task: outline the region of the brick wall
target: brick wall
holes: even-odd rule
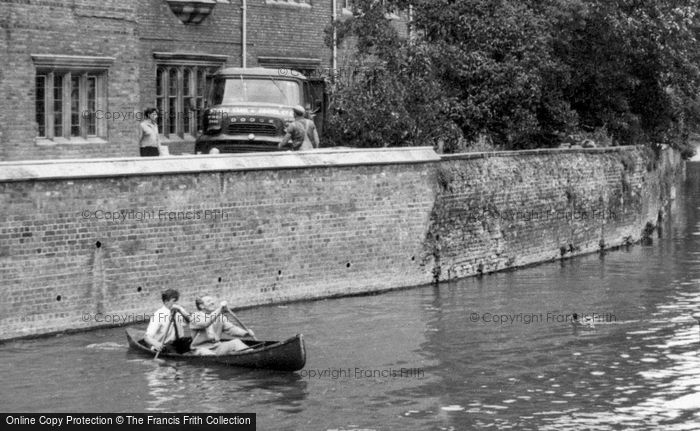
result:
[[[330,24],[332,12],[331,0],[313,0],[310,8],[289,4],[282,1],[256,0],[247,0],[247,16],[248,66],[256,66],[258,56],[304,57],[321,59],[323,66],[328,67],[330,63],[330,49],[323,44],[324,28]],[[147,0],[138,2],[138,35],[143,44],[142,49],[154,51],[184,51],[231,55],[229,66],[241,66],[241,30],[242,26],[241,1],[218,2],[212,13],[199,25],[186,25],[179,21],[169,9],[166,2],[162,0]]]
[[[229,56],[228,66],[240,66],[241,45],[240,6],[239,2],[231,3],[217,3],[212,13],[200,24],[183,24],[172,12],[164,0],[147,0],[138,2],[137,10],[139,47],[140,51],[139,59],[140,73],[145,75],[141,78],[146,84],[142,98],[152,105],[155,98],[155,71],[154,52],[184,52],[223,55]]]
[[[291,7],[264,0],[254,0],[248,2],[249,12],[249,39],[252,45],[249,49],[249,61],[257,64],[257,56],[304,57],[321,59],[321,68],[328,68],[331,64],[331,51],[324,43],[324,29],[331,23],[332,11],[332,4],[330,0],[311,0],[312,8]]]
[[[439,192],[431,217],[431,227],[426,236],[426,265],[433,266],[435,279],[444,280],[501,270],[533,263],[573,256],[640,240],[646,223],[656,224],[664,202],[670,195],[675,179],[682,177],[683,165],[678,153],[667,150],[656,164],[652,153],[636,147],[584,150],[535,150],[510,153],[476,154],[445,156],[437,172]]]
[[[174,286],[182,292],[181,302],[192,309],[195,295],[208,292],[242,306],[391,289],[506,268],[560,257],[563,246],[567,256],[598,250],[601,239],[607,247],[638,239],[647,222],[654,223],[682,166],[677,154],[668,152],[655,169],[640,149],[535,151],[531,152],[439,157],[429,148],[411,148],[262,154],[61,162],[0,162],[0,290],[0,339],[95,326],[109,322],[94,322],[94,313],[137,315],[155,310],[161,289]],[[473,220],[487,209],[494,211],[544,211],[562,206],[583,209],[599,205],[618,214],[617,221],[590,218],[534,222],[521,219],[511,223],[492,218]],[[105,220],[107,213],[125,211],[121,221]]]
[[[102,156],[130,155],[135,125],[122,122],[108,122],[109,144],[37,146],[35,142],[37,127],[35,120],[35,83],[36,69],[30,54],[50,54],[115,57],[114,64],[110,67],[107,92],[110,110],[128,110],[138,106],[139,82],[135,67],[137,46],[134,34],[135,0],[107,0],[97,3],[86,0],[67,1],[29,0],[20,2],[0,0],[0,25],[3,34],[0,38],[6,46],[1,66],[0,85],[3,102],[0,112],[1,125],[0,134],[0,160],[46,159],[53,158],[80,158]]]
[[[3,166],[0,172],[25,174],[36,168],[45,177],[65,175],[63,171],[111,176],[103,178],[72,177],[54,180],[20,180],[0,183],[0,206],[9,209],[0,215],[0,310],[3,328],[0,338],[85,326],[80,320],[83,313],[111,312],[146,312],[159,302],[160,290],[174,286],[183,293],[183,303],[191,307],[196,293],[211,292],[230,300],[236,306],[249,305],[402,286],[429,281],[418,263],[433,197],[433,161],[438,159],[428,148],[390,151],[318,152],[304,156],[291,154],[206,157],[177,157],[155,160],[131,159],[128,169],[110,172],[109,166],[119,162],[58,164]],[[121,223],[95,219],[94,211],[140,210],[149,219],[136,220],[137,214]],[[193,220],[169,220],[166,213],[191,211]],[[226,213],[224,217],[207,217],[204,211],[218,209]],[[132,175],[136,172],[148,172],[149,166],[168,173]],[[199,166],[200,172],[177,173]],[[256,160],[262,160],[261,168],[250,168]]]
[[[5,18],[0,18],[0,58],[5,59],[9,58],[9,54],[7,42],[7,32],[5,29],[7,25],[5,22]],[[7,129],[6,118],[6,109],[0,108],[0,146],[5,146],[1,144],[6,142],[5,135]],[[7,89],[5,81],[5,75],[7,71],[5,67],[0,67],[0,94],[9,94],[9,89]],[[5,159],[4,154],[4,150],[0,147],[0,160]]]

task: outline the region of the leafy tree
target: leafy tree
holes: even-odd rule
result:
[[[464,2],[422,0],[413,3],[416,18],[415,24],[424,36],[420,42],[430,45],[434,64],[443,85],[457,98],[458,110],[462,115],[456,120],[466,137],[470,140],[481,134],[488,134],[497,143],[510,148],[521,148],[551,144],[556,132],[565,133],[573,127],[576,117],[562,97],[558,86],[564,78],[559,66],[550,55],[551,38],[550,23],[524,2],[503,0],[479,0]]]
[[[336,114],[330,120],[330,134],[337,143],[365,146],[438,144],[448,151],[460,150],[480,136],[487,136],[499,146],[515,149],[557,145],[563,136],[574,133],[595,133],[619,144],[668,143],[691,155],[687,142],[689,132],[700,125],[697,94],[700,89],[700,43],[698,39],[699,0],[395,0],[391,1],[355,0],[354,18],[336,26],[339,38],[355,37],[357,49],[354,65],[359,71],[348,81],[338,82],[334,96]],[[385,17],[386,5],[413,10],[413,38],[401,39]]]
[[[401,39],[387,18],[387,7],[380,2],[369,0],[354,1],[354,17],[336,26],[339,41],[349,37],[355,37],[357,54],[353,62],[347,65],[340,79],[334,79],[333,112],[328,123],[326,137],[336,144],[367,147],[431,145],[448,146],[448,152],[462,142],[461,133],[450,118],[458,115],[450,115],[454,98],[446,93],[434,71],[428,45],[415,45]],[[328,28],[326,40],[330,43],[332,29]]]
[[[584,128],[605,127],[620,144],[665,143],[684,149],[689,130],[697,126],[698,118],[695,100],[699,88],[700,47],[697,37],[698,0],[635,1],[631,0],[567,0],[552,2],[550,11],[559,11],[552,14],[555,22],[553,52],[558,61],[569,69],[571,76],[565,88],[565,96],[581,118],[580,126]]]

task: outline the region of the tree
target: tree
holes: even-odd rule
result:
[[[350,82],[341,83],[335,95],[336,115],[331,121],[335,139],[361,145],[411,145],[447,143],[447,150],[461,150],[465,143],[485,135],[501,147],[515,149],[557,145],[566,134],[599,132],[619,144],[670,144],[690,154],[687,144],[689,132],[700,125],[697,94],[700,89],[700,44],[698,40],[699,0],[412,0],[386,1],[391,7],[412,8],[414,38],[401,40],[385,18],[385,1],[357,0],[354,18],[335,27],[341,39],[352,35],[358,41],[355,65],[362,69]]]
[[[328,124],[326,137],[336,144],[366,147],[433,145],[446,146],[449,152],[462,142],[461,133],[451,119],[458,116],[451,112],[454,97],[448,96],[436,75],[428,47],[424,44],[415,45],[401,39],[386,17],[388,8],[381,2],[369,0],[359,0],[354,3],[353,18],[338,24],[336,28],[339,41],[351,36],[356,38],[357,55],[338,80],[334,80],[333,109]],[[328,28],[326,41],[330,43],[332,28]]]
[[[456,121],[469,140],[486,133],[497,143],[508,148],[523,148],[551,144],[556,132],[569,132],[577,118],[563,99],[557,86],[563,78],[559,65],[550,57],[551,25],[545,17],[536,13],[526,2],[503,0],[479,0],[464,2],[421,0],[413,3],[416,18],[415,25],[423,33],[422,43],[429,45],[438,74],[443,84],[457,98],[459,117]]]
[[[700,45],[697,38],[698,0],[634,1],[628,0],[553,1],[550,10],[560,11],[554,15],[554,57],[571,71],[570,79],[565,88],[565,96],[580,116],[582,128],[605,127],[620,144],[665,143],[684,149],[690,128],[697,127],[698,117],[695,101],[699,88]]]

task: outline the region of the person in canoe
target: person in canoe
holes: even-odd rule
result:
[[[221,341],[221,336],[225,334],[232,337],[242,337],[247,336],[254,337],[254,333],[250,330],[246,331],[230,322],[226,316],[228,309],[227,303],[222,301],[218,307],[214,298],[210,296],[205,296],[196,299],[197,311],[191,315],[190,328],[192,332],[192,342],[190,347],[195,355],[224,355],[250,348],[238,338],[225,341]]]
[[[150,321],[144,336],[144,341],[155,351],[160,351],[164,349],[175,352],[175,348],[172,343],[183,334],[183,324],[190,321],[189,315],[183,307],[176,303],[179,299],[179,292],[174,289],[166,289],[161,295],[163,306],[154,312],[153,317]],[[173,320],[174,314],[176,316]]]

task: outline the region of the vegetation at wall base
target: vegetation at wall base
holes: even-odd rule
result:
[[[333,81],[332,108],[325,137],[334,144],[366,147],[432,145],[445,152],[473,151],[476,146],[509,149],[539,148],[581,143],[599,146],[639,144],[654,146],[667,143],[689,157],[695,151],[688,138],[700,128],[700,0],[472,0],[466,3],[446,0],[354,0],[352,17],[334,24],[339,43],[352,38],[357,52],[344,68],[353,72]],[[392,10],[408,11],[410,5],[412,13],[409,38],[400,37],[388,13]],[[329,45],[334,27],[326,30]]]

